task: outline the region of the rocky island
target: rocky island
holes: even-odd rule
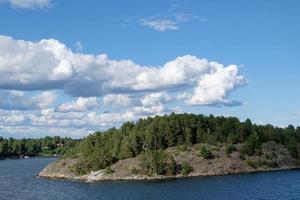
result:
[[[170,114],[172,115],[159,116],[140,120],[136,123],[127,122],[119,129],[114,128],[103,132],[97,132],[85,138],[77,145],[67,151],[63,157],[47,166],[39,175],[40,177],[87,181],[132,180],[148,180],[200,176],[222,175],[298,168],[300,153],[300,128],[295,128],[291,126],[284,128],[275,127],[270,125],[254,125],[248,118],[245,122],[241,122],[235,117],[219,117],[188,114]]]

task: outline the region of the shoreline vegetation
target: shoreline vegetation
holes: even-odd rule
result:
[[[169,115],[150,117],[146,119],[140,119],[137,123],[126,122],[119,129],[113,128],[103,132],[97,132],[86,137],[73,147],[68,149],[59,159],[46,167],[38,176],[46,178],[57,178],[92,182],[114,180],[149,180],[201,176],[235,174],[298,168],[300,157],[300,127],[295,128],[291,125],[285,128],[281,128],[270,125],[254,125],[248,118],[244,123],[233,117],[219,117],[190,114],[173,114]]]
[[[48,137],[37,139],[15,139],[11,138],[7,139],[0,137],[0,160],[11,159],[18,159],[36,157],[57,157],[62,155],[70,148],[74,147],[81,140],[76,140],[69,138],[62,138],[58,136]]]

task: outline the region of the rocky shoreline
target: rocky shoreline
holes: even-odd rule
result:
[[[227,173],[223,173],[217,174],[219,173],[205,174],[190,174],[185,176],[181,175],[171,176],[150,176],[136,175],[124,177],[114,178],[105,177],[104,174],[105,172],[101,170],[95,172],[91,172],[89,175],[77,176],[71,176],[60,174],[49,174],[43,171],[38,174],[38,177],[42,178],[51,179],[57,179],[73,181],[86,182],[97,182],[118,181],[149,181],[168,180],[184,178],[200,177],[215,176],[235,175],[242,174],[247,174],[263,172],[269,172],[287,170],[300,169],[300,167],[296,166],[292,167],[287,167],[268,169],[259,169],[246,171],[242,172]]]
[[[50,164],[42,171],[38,175],[39,177],[53,179],[65,179],[69,180],[90,182],[111,181],[116,181],[151,180],[155,180],[172,179],[188,177],[211,176],[216,176],[234,174],[240,174],[260,172],[275,171],[280,170],[295,169],[299,168],[295,159],[294,159],[289,155],[287,150],[282,148],[278,148],[278,152],[276,152],[276,160],[277,166],[273,166],[271,167],[267,165],[256,166],[252,163],[265,158],[263,156],[259,157],[255,156],[244,159],[240,159],[240,155],[239,152],[234,152],[229,155],[226,154],[223,146],[214,151],[215,159],[205,159],[197,154],[199,146],[194,146],[188,150],[178,152],[178,148],[168,148],[165,152],[174,157],[176,163],[186,162],[190,164],[193,170],[186,175],[181,174],[177,174],[173,176],[153,175],[149,176],[141,174],[132,173],[133,169],[139,168],[139,156],[123,160],[120,160],[111,166],[111,172],[108,173],[106,169],[91,172],[87,174],[79,176],[72,172],[71,168],[78,160],[75,158],[60,159]],[[264,161],[270,162],[268,159]]]

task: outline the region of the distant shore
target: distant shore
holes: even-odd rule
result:
[[[55,158],[59,157],[59,155],[54,154],[56,155],[43,155],[27,156],[14,156],[10,157],[0,158],[0,160],[7,160],[20,159],[24,159],[39,158],[52,158],[56,157]]]

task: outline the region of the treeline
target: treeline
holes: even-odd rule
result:
[[[17,158],[25,156],[53,156],[54,154],[61,155],[65,153],[67,149],[68,149],[75,146],[80,141],[69,138],[62,138],[58,136],[54,136],[56,137],[47,137],[39,139],[12,139],[14,138],[5,139],[2,137],[0,137],[0,159],[9,158]]]
[[[240,122],[239,119],[232,117],[219,117],[190,114],[173,114],[162,116],[157,116],[152,118],[142,119],[135,123],[129,122],[124,123],[120,129],[113,128],[103,132],[97,132],[85,138],[76,147],[71,149],[67,152],[66,157],[71,156],[79,158],[79,162],[74,166],[74,170],[81,175],[89,171],[103,169],[120,160],[136,156],[143,152],[157,150],[162,150],[172,146],[187,145],[187,146],[199,143],[206,143],[214,145],[221,143],[235,144],[240,143],[244,143],[242,152],[245,156],[253,154],[260,148],[261,144],[271,141],[284,145],[290,152],[292,156],[298,159],[300,156],[300,127],[295,128],[291,125],[286,128],[275,127],[271,125],[258,125],[254,124],[248,119],[244,122]]]

